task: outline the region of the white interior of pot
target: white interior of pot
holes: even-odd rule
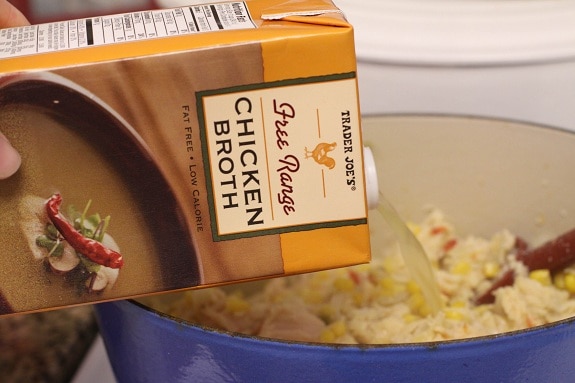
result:
[[[417,221],[423,217],[425,205],[441,208],[462,234],[489,235],[502,228],[507,228],[535,245],[575,226],[575,201],[572,197],[575,186],[575,178],[571,177],[575,164],[575,134],[556,129],[538,127],[509,121],[434,116],[390,116],[365,118],[363,123],[365,143],[373,149],[378,171],[380,190],[396,208],[404,219]]]

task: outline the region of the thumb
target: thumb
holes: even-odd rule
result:
[[[0,0],[0,29],[3,28],[17,27],[22,26],[29,25],[29,23],[25,16],[16,8],[12,5],[6,0]]]
[[[21,162],[21,158],[19,154],[11,145],[8,140],[4,135],[0,133],[0,180],[7,178],[14,174],[20,166]]]

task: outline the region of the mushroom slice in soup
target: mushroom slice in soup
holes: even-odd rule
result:
[[[77,251],[62,235],[53,224],[48,214],[46,206],[46,200],[40,197],[32,195],[28,195],[21,199],[19,206],[20,224],[33,258],[40,261],[44,260],[52,272],[59,275],[71,274],[78,287],[90,293],[103,291],[111,288],[118,278],[119,270],[96,263]],[[98,226],[105,220],[100,220],[98,214],[91,217],[98,217],[98,225],[91,222],[90,217],[85,219],[82,213],[82,219],[76,220],[75,224],[80,226],[81,230],[93,233],[93,237],[98,233]],[[119,253],[119,246],[108,233],[101,233],[99,237],[101,244],[114,251]],[[86,237],[94,241],[96,238]]]

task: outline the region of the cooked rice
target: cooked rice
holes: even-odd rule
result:
[[[514,257],[515,236],[507,230],[500,231],[488,238],[473,236],[460,236],[441,211],[433,209],[420,225],[408,225],[422,244],[433,264],[444,304],[439,312],[433,314],[422,296],[421,287],[411,280],[397,246],[374,243],[384,249],[381,253],[375,252],[371,264],[270,280],[256,293],[248,296],[240,290],[214,288],[191,291],[179,294],[176,300],[154,299],[152,306],[169,314],[192,322],[230,331],[279,339],[350,344],[386,344],[420,342],[474,337],[533,327],[575,315],[575,300],[570,297],[575,291],[575,269],[569,269],[552,277],[545,270],[529,273]],[[484,291],[509,266],[516,271],[515,285],[497,289],[495,303],[475,306],[473,300],[479,292]]]

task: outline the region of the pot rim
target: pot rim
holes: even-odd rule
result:
[[[150,315],[155,316],[191,330],[198,331],[210,336],[238,338],[254,342],[260,342],[264,345],[273,346],[295,346],[307,348],[338,350],[361,351],[423,349],[436,349],[440,347],[456,347],[477,345],[488,342],[505,341],[535,335],[544,331],[548,331],[575,324],[575,316],[529,328],[488,335],[467,338],[413,343],[381,344],[336,344],[317,342],[284,340],[245,334],[211,327],[181,319],[155,309],[133,299],[108,302],[114,304],[129,304],[143,310]]]

